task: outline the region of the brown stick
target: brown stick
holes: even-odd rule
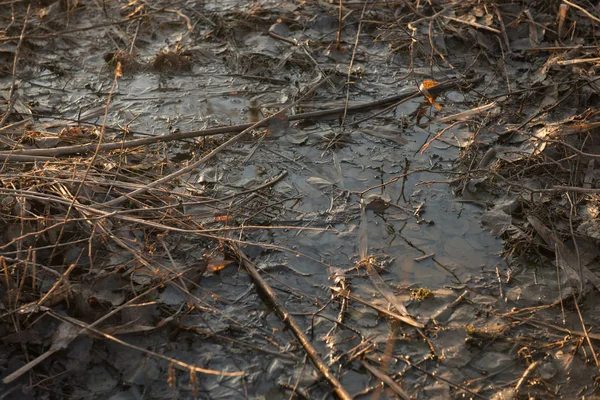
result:
[[[564,3],[581,11],[582,12],[589,18],[596,22],[600,22],[600,19],[594,16],[594,15],[587,11],[582,7],[567,0],[563,0],[563,4]]]
[[[288,325],[296,337],[302,345],[315,366],[330,383],[338,397],[343,400],[351,400],[352,396],[345,390],[337,378],[331,372],[316,350],[305,335],[302,329],[295,320],[291,314],[289,314],[273,290],[258,272],[255,266],[235,243],[230,242],[228,246],[238,255],[240,262],[244,267],[253,280],[256,286],[267,296],[273,307],[283,322]]]
[[[9,152],[0,152],[0,160],[5,160],[17,156],[42,156],[53,157],[74,154],[81,154],[95,151],[97,147],[101,151],[108,151],[135,147],[157,143],[174,141],[198,137],[202,137],[241,132],[251,127],[266,127],[266,121],[257,125],[250,123],[231,126],[227,126],[160,136],[156,136],[115,143],[105,143],[98,147],[97,143],[92,143],[84,145],[60,147],[52,149],[37,149]],[[347,107],[349,112],[372,108],[402,100],[420,93],[418,89],[410,88],[396,95],[366,103]],[[292,115],[287,119],[294,121],[337,115],[344,112],[344,107]],[[437,94],[449,89],[454,88],[462,84],[474,84],[483,80],[483,75],[477,78],[466,80],[452,80],[441,83],[432,88],[428,88],[428,93]]]

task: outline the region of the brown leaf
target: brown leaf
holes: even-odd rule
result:
[[[210,272],[217,272],[223,269],[227,266],[234,262],[233,260],[228,260],[222,257],[219,256],[211,258],[208,262],[207,269]]]

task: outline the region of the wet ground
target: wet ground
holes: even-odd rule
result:
[[[331,386],[313,367],[300,344],[244,270],[244,262],[227,245],[236,243],[267,281],[347,392],[358,398],[428,398],[508,398],[552,393],[549,382],[567,382],[574,367],[592,377],[591,357],[576,358],[581,335],[565,339],[565,352],[557,344],[542,352],[528,349],[533,332],[511,314],[515,309],[551,304],[558,290],[552,272],[529,269],[503,253],[504,242],[489,232],[497,223],[490,198],[477,193],[485,178],[455,179],[471,161],[467,153],[486,149],[492,119],[499,125],[500,108],[495,105],[476,113],[471,111],[507,93],[482,53],[490,30],[469,31],[481,48],[470,48],[464,36],[447,36],[448,51],[438,54],[430,46],[443,46],[441,36],[428,36],[427,23],[415,30],[417,45],[404,30],[393,30],[409,8],[347,3],[338,45],[338,7],[327,3],[259,2],[114,3],[93,4],[58,2],[30,9],[17,2],[10,7],[21,23],[27,13],[26,40],[0,42],[8,67],[16,54],[20,66],[16,77],[2,69],[0,92],[7,100],[13,92],[11,123],[29,122],[16,147],[2,143],[4,154],[102,141],[107,143],[256,122],[289,105],[285,118],[274,117],[266,128],[256,128],[193,169],[114,208],[103,204],[197,161],[233,137],[233,133],[198,137],[134,148],[32,161],[4,161],[3,189],[41,192],[62,198],[33,199],[20,192],[4,192],[7,208],[22,197],[31,215],[62,221],[68,233],[41,234],[42,226],[23,228],[25,219],[7,217],[2,249],[14,275],[34,250],[36,262],[67,277],[69,294],[50,305],[43,294],[55,292],[61,281],[50,273],[18,300],[51,308],[23,309],[16,305],[10,283],[3,286],[3,318],[16,320],[18,328],[2,327],[3,379],[58,342],[59,326],[85,326],[116,310],[105,322],[73,336],[58,353],[2,386],[6,398],[158,399],[175,398],[332,398]],[[478,84],[459,84],[447,90],[432,103],[416,89],[424,80],[458,81],[483,76]],[[382,106],[344,112],[343,107],[382,99],[407,91],[419,94],[382,112]],[[580,378],[556,397],[593,393],[592,379]],[[421,328],[401,324],[386,312],[403,313],[393,302],[401,302]],[[342,107],[331,116],[294,120],[294,114]],[[455,11],[486,19],[487,11],[471,3]],[[7,38],[20,35],[5,19]],[[218,373],[188,373],[191,365]],[[386,383],[377,371],[399,383],[400,389]],[[65,211],[70,201],[88,208]],[[471,110],[464,118],[441,119]],[[535,151],[522,147],[513,152],[530,154]]]
[[[480,227],[480,208],[455,202],[447,184],[421,184],[431,180],[446,180],[443,170],[451,170],[460,150],[456,145],[468,141],[471,134],[467,129],[455,132],[448,142],[436,144],[423,154],[416,154],[424,143],[441,128],[439,124],[424,128],[403,127],[423,103],[423,97],[397,107],[381,118],[362,123],[359,129],[340,129],[337,120],[312,121],[304,126],[270,134],[246,163],[240,163],[254,147],[259,134],[184,179],[201,193],[208,184],[214,192],[254,186],[287,170],[288,174],[275,191],[300,200],[285,202],[291,208],[290,221],[301,219],[304,226],[332,227],[345,232],[357,224],[359,196],[351,195],[379,185],[403,173],[407,161],[410,170],[432,169],[433,173],[414,173],[392,184],[368,192],[368,196],[378,196],[411,212],[418,211],[418,217],[399,210],[390,214],[369,212],[369,245],[373,252],[384,254],[394,260],[389,270],[401,284],[421,283],[429,287],[439,287],[453,278],[438,262],[462,279],[477,273],[482,266],[501,262],[496,256],[502,246]],[[253,108],[287,100],[295,89],[288,84],[268,84],[259,79],[244,79],[231,65],[236,52],[247,58],[257,57],[255,74],[265,75],[278,52],[287,52],[288,58],[304,57],[301,49],[268,36],[266,32],[232,32],[236,48],[227,50],[210,41],[188,35],[182,39],[180,30],[161,30],[152,31],[152,39],[138,33],[137,59],[150,63],[170,42],[192,54],[189,69],[166,74],[151,70],[127,74],[118,81],[108,115],[108,126],[127,126],[131,131],[154,135],[177,131],[193,131],[217,124],[239,124],[252,121]],[[103,56],[114,49],[108,32],[102,42],[110,46],[94,48],[75,46],[65,43],[60,55],[47,55],[53,67],[66,71],[62,76],[45,69],[20,84],[22,99],[35,99],[36,110],[53,110],[49,118],[39,118],[39,124],[52,124],[56,114],[75,120],[100,124],[103,118],[105,99],[111,83],[110,71]],[[352,102],[366,102],[388,97],[414,84],[414,76],[403,79],[399,72],[409,69],[384,46],[367,42],[359,47],[355,66],[365,72],[353,87]],[[341,255],[333,264],[346,267],[355,261],[357,237],[349,234],[340,239],[328,233],[302,240],[303,234],[278,232],[277,243],[289,247],[301,244],[303,250],[319,258],[327,259],[326,253]],[[319,75],[315,66],[308,66],[302,71],[295,71],[292,64],[290,71],[282,66],[273,77],[304,88]],[[330,84],[310,99],[311,107],[326,108],[335,100],[341,100],[345,97],[344,86]],[[198,147],[188,141],[165,148],[167,160],[174,163],[193,158]],[[350,51],[334,58],[319,54],[327,49],[315,53],[319,69],[332,70],[350,61]],[[319,28],[312,36],[335,36],[336,20],[322,14],[314,22]],[[413,260],[421,255],[402,238],[436,258],[416,264]],[[325,215],[333,210],[344,215],[327,217],[355,224],[329,224]],[[466,100],[460,92],[450,92],[446,95],[456,103]],[[341,143],[328,147],[334,135],[343,136]],[[449,107],[458,113],[462,106],[450,103]],[[250,45],[255,41],[261,42],[260,52]],[[347,28],[345,35],[352,35],[356,29]],[[362,119],[370,113],[360,113],[355,118]],[[305,272],[320,273],[319,268]],[[198,208],[189,213],[203,213]],[[446,78],[454,76],[445,70]]]

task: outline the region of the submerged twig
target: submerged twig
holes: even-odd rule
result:
[[[249,274],[257,286],[267,297],[277,313],[285,324],[289,326],[292,331],[304,348],[313,363],[325,378],[331,385],[339,398],[345,400],[351,400],[352,397],[341,384],[329,369],[315,348],[311,344],[301,328],[292,316],[287,311],[271,287],[261,276],[254,265],[241,249],[241,248],[234,243],[230,242],[229,246],[232,250],[239,258],[240,262]]]

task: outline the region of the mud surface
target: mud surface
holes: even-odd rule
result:
[[[320,2],[93,2],[15,3],[0,5],[0,94],[3,98],[0,132],[2,230],[0,244],[4,274],[1,284],[3,398],[145,399],[190,398],[332,398],[340,395],[313,365],[304,347],[245,269],[253,264],[347,393],[356,398],[578,398],[596,393],[595,334],[586,335],[582,327],[596,326],[594,199],[563,196],[551,186],[561,184],[558,168],[577,185],[582,168],[571,169],[573,158],[552,140],[551,127],[574,115],[587,117],[574,123],[593,123],[595,114],[587,108],[597,97],[589,78],[563,80],[548,48],[558,43],[566,49],[587,44],[585,38],[570,44],[557,25],[558,2],[530,3],[533,14],[520,3],[374,4],[345,1],[340,25],[337,3]],[[573,7],[562,30],[579,21],[581,39],[591,19]],[[219,134],[202,134],[208,128],[246,124],[261,125]],[[435,99],[424,87],[430,80],[448,86]],[[130,147],[131,140],[162,136],[162,142]],[[49,356],[16,376],[13,372],[47,352]],[[372,102],[406,93],[405,97],[379,106]],[[326,116],[296,117],[318,110],[335,110]],[[91,144],[89,148],[58,154],[57,149]],[[182,140],[169,140],[170,135],[196,131]],[[583,88],[570,98],[572,85]],[[106,151],[101,145],[122,143]]]

